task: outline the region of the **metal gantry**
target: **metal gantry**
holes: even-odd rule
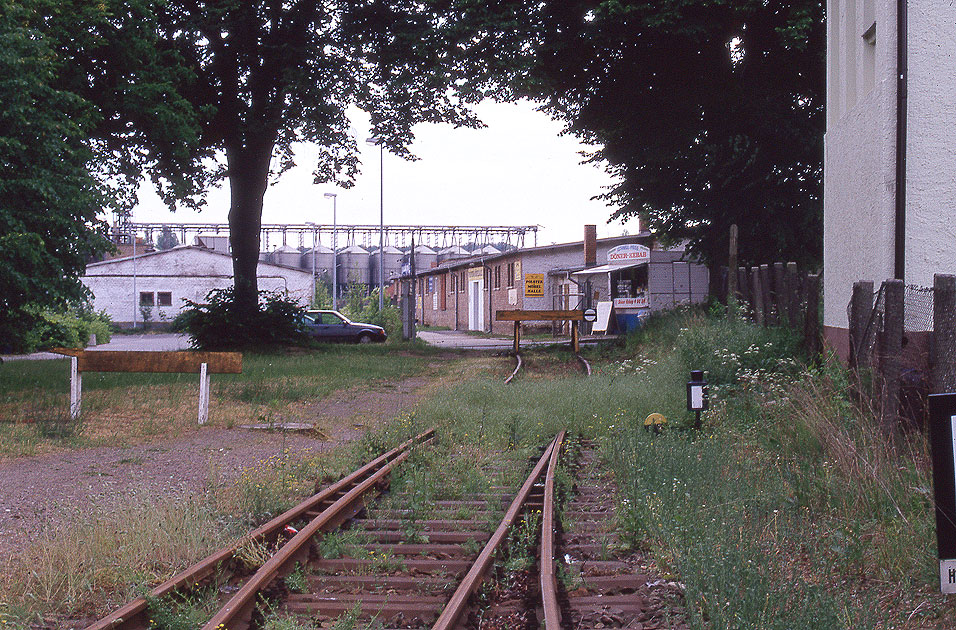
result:
[[[525,237],[532,234],[534,242],[528,245],[537,246],[538,225],[516,226],[489,225],[483,226],[429,225],[385,225],[384,230],[378,225],[357,225],[339,224],[334,231],[345,238],[345,245],[378,246],[381,229],[386,246],[406,247],[414,235],[416,243],[436,248],[442,248],[470,243],[484,245],[502,242],[520,248],[526,246]],[[183,244],[190,244],[191,238],[200,235],[229,236],[229,225],[225,223],[206,223],[130,222],[123,225],[126,235],[131,230],[143,235],[147,242],[152,242],[165,228],[177,235]],[[297,243],[304,248],[308,234],[320,244],[324,235],[331,239],[334,230],[332,224],[262,224],[261,229],[261,249],[266,252],[274,245]],[[117,225],[113,233],[121,231]]]

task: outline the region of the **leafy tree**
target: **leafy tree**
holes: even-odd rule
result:
[[[603,197],[615,209],[611,219],[639,216],[645,226],[671,240],[690,239],[690,247],[712,265],[726,260],[728,226],[736,222],[740,230],[740,259],[742,263],[777,260],[818,261],[822,250],[822,156],[825,32],[821,0],[564,0],[550,2],[544,12],[536,67],[523,80],[522,93],[544,101],[544,110],[567,123],[568,131],[599,146],[589,159],[607,162],[609,172],[620,179]]]
[[[85,268],[86,259],[108,248],[104,225],[95,217],[104,200],[104,191],[87,169],[93,155],[85,139],[96,118],[87,103],[74,94],[54,87],[58,71],[57,60],[46,38],[25,24],[29,15],[16,1],[0,0],[0,341],[0,345],[16,351],[28,349],[28,332],[43,320],[42,309],[57,309],[83,301],[86,293],[78,278]]]
[[[117,44],[103,48],[96,34],[72,43],[81,66],[75,87],[78,91],[86,74],[104,79],[106,97],[93,101],[104,106],[104,123],[117,118],[121,125],[102,125],[102,137],[114,143],[132,139],[134,149],[142,145],[159,150],[164,159],[138,160],[139,151],[120,152],[119,171],[149,162],[156,176],[173,177],[173,164],[190,174],[165,189],[169,202],[211,180],[228,179],[231,192],[229,219],[237,302],[241,311],[253,315],[257,302],[257,268],[263,199],[270,179],[294,165],[293,143],[307,141],[321,146],[315,179],[350,186],[358,170],[357,145],[350,132],[345,110],[354,104],[371,113],[373,132],[391,152],[407,158],[415,123],[443,121],[466,126],[480,125],[465,105],[482,97],[494,78],[517,62],[504,52],[528,40],[510,6],[462,0],[423,3],[411,0],[373,0],[369,2],[298,0],[283,2],[259,0],[172,0],[152,5],[136,0],[118,3],[105,31]],[[142,46],[148,63],[139,66],[155,87],[140,102],[124,82],[123,64],[133,64],[127,42]],[[166,109],[150,106],[169,88],[175,90]],[[131,36],[141,29],[159,34],[156,43]],[[96,51],[89,64],[81,60],[88,47]],[[180,137],[184,150],[177,153],[171,140]],[[184,136],[198,127],[196,142]],[[71,5],[86,6],[82,0],[72,0]]]
[[[179,239],[168,226],[164,226],[161,231],[160,235],[157,237],[156,244],[157,249],[162,250],[167,250],[180,245]]]

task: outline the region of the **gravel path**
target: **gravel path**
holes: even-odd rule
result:
[[[46,528],[54,527],[75,512],[93,505],[106,508],[117,499],[141,490],[151,495],[163,494],[174,496],[203,490],[209,481],[212,470],[223,484],[236,479],[243,469],[288,449],[292,454],[310,449],[314,452],[325,452],[360,436],[372,425],[383,419],[393,418],[403,410],[416,404],[432,382],[429,378],[415,377],[366,389],[340,391],[310,406],[304,418],[285,419],[311,423],[316,420],[328,439],[320,439],[302,433],[216,428],[202,428],[178,438],[126,447],[101,447],[0,461],[0,564],[19,546],[32,540]]]

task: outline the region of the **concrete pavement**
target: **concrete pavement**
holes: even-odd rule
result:
[[[189,348],[188,336],[174,333],[145,333],[141,334],[115,334],[109,343],[85,348],[90,351],[109,350],[129,351],[134,350],[159,351],[167,351],[184,350]],[[3,361],[25,360],[61,359],[62,355],[46,352],[39,352],[25,355],[2,355]]]

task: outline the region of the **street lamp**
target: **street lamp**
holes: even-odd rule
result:
[[[384,222],[383,201],[384,179],[383,167],[384,153],[384,145],[381,138],[373,136],[366,139],[367,144],[374,146],[377,145],[380,149],[380,220],[379,267],[379,311],[383,310],[384,302]]]
[[[313,232],[313,246],[311,250],[312,262],[312,271],[313,297],[312,304],[317,307],[316,296],[316,256],[317,234],[318,225],[314,222],[306,222],[306,225],[312,226]]]
[[[332,306],[333,310],[337,310],[337,294],[338,292],[337,277],[337,193],[327,193],[323,195],[327,199],[331,198],[333,201],[333,240],[332,244],[333,254],[333,285]]]

